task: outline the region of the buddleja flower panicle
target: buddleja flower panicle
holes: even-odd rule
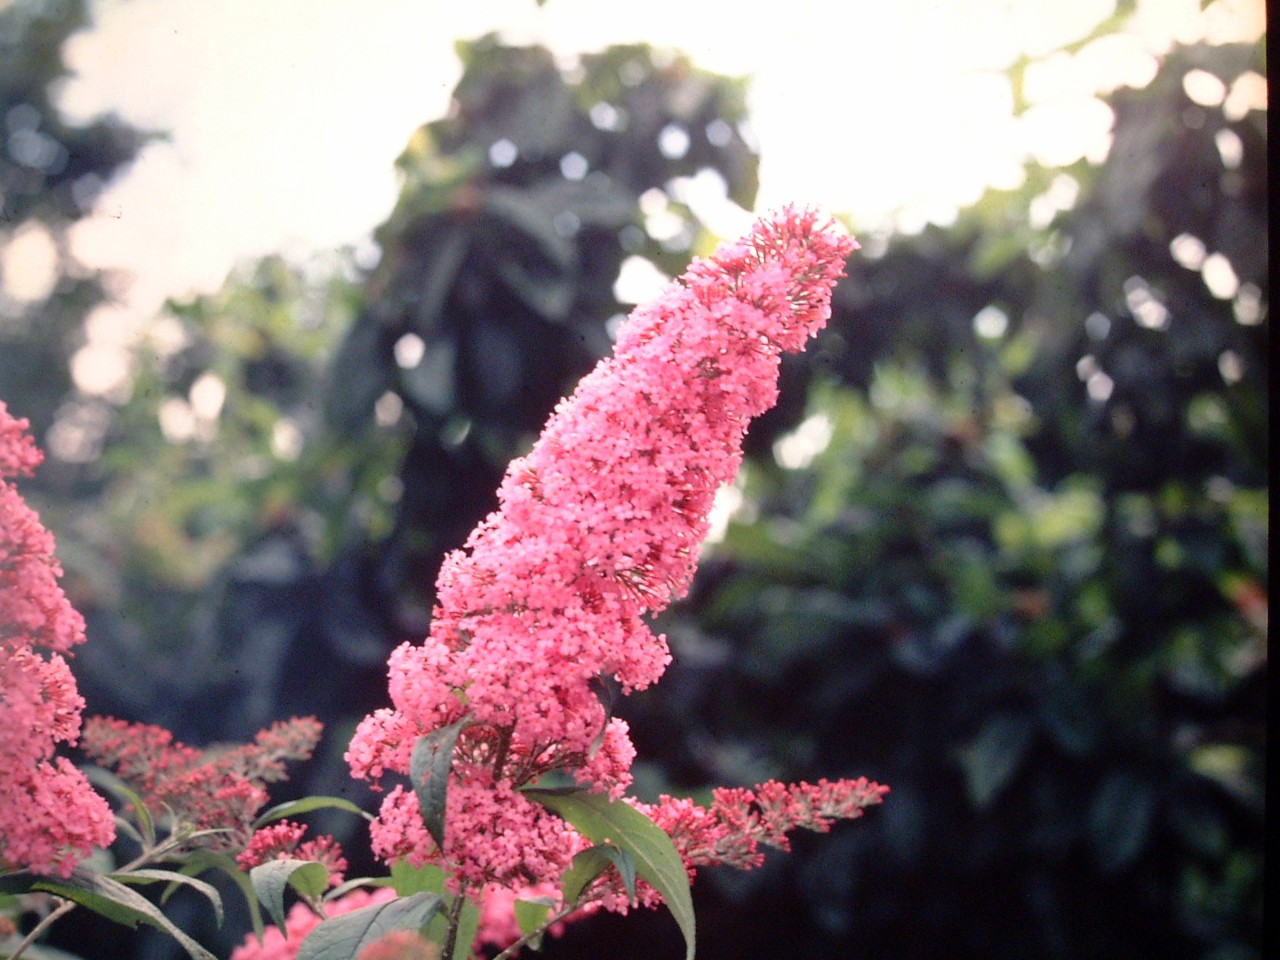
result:
[[[257,734],[253,743],[193,748],[178,741],[165,728],[94,715],[86,723],[81,747],[87,756],[116,775],[142,798],[149,810],[172,810],[175,829],[194,831],[217,830],[197,844],[218,850],[242,850],[251,842],[253,820],[270,799],[264,785],[286,779],[285,762],[310,759],[323,727],[314,717],[302,717],[276,723]]]
[[[645,619],[688,592],[718,486],[733,479],[741,463],[743,438],[749,421],[775,403],[780,354],[798,349],[827,320],[832,287],[855,243],[834,224],[811,211],[787,209],[758,223],[749,237],[696,262],[654,302],[637,308],[620,330],[613,356],[602,361],[554,411],[530,453],[511,463],[498,492],[499,505],[441,565],[431,633],[422,643],[398,647],[389,660],[391,708],[377,711],[362,722],[346,756],[355,775],[377,781],[387,773],[406,774],[417,738],[469,717],[454,747],[442,851],[427,834],[414,795],[398,786],[386,799],[372,834],[379,855],[440,863],[467,886],[512,885],[559,874],[585,840],[519,793],[519,787],[557,770],[579,783],[619,798],[630,783],[634,751],[624,722],[609,718],[595,690],[601,676],[614,678],[625,694],[657,681],[671,659],[665,637],[653,633]]]
[[[0,871],[11,867],[67,876],[79,861],[114,839],[115,823],[108,805],[66,758],[53,756],[58,743],[74,745],[79,738],[84,704],[66,660],[84,639],[84,619],[70,604],[58,581],[63,571],[54,554],[54,538],[9,480],[33,472],[43,457],[27,433],[28,421],[13,417],[0,400],[0,729],[5,733],[0,739]]]

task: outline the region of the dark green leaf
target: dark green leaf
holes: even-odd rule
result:
[[[411,781],[417,795],[424,824],[439,848],[443,850],[445,838],[445,822],[448,782],[452,764],[453,750],[459,735],[470,722],[469,717],[420,737],[413,748],[410,766]]]
[[[695,922],[688,878],[684,865],[670,838],[646,816],[624,802],[611,800],[606,796],[579,789],[565,792],[531,789],[524,794],[560,815],[586,837],[598,845],[614,845],[630,853],[635,858],[636,872],[661,894],[680,928],[686,943],[686,960],[692,960],[695,949]]]
[[[1010,782],[1022,764],[1032,740],[1033,727],[1028,717],[1011,714],[997,714],[989,719],[976,738],[957,752],[957,758],[965,774],[968,796],[977,809],[985,809]]]
[[[395,930],[419,930],[441,909],[442,901],[436,894],[419,893],[381,904],[362,908],[322,922],[303,941],[297,953],[297,960],[352,960],[367,945]]]
[[[284,895],[286,888],[291,886],[307,899],[315,899],[322,895],[327,886],[329,874],[327,868],[318,862],[298,859],[276,859],[252,868],[250,878],[259,900],[266,909],[274,922],[283,930],[285,926]]]
[[[1146,844],[1156,804],[1156,791],[1151,783],[1128,771],[1117,771],[1105,778],[1094,795],[1089,812],[1090,835],[1099,865],[1105,872],[1116,872],[1128,866],[1140,855]]]

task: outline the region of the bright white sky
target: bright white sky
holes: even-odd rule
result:
[[[1022,51],[1042,56],[1083,35],[1115,9],[1113,0],[652,0],[639,5],[580,0],[392,0],[98,0],[96,27],[70,41],[67,60],[78,76],[61,91],[60,106],[77,119],[113,110],[135,125],[171,132],[170,142],[149,147],[72,236],[77,256],[92,266],[122,268],[131,278],[108,322],[95,324],[102,341],[154,314],[165,296],[216,289],[236,260],[281,250],[297,254],[363,242],[391,210],[397,190],[392,163],[417,125],[442,115],[460,70],[452,44],[498,29],[513,42],[541,42],[569,56],[619,42],[645,41],[687,52],[700,68],[752,76],[751,117],[763,156],[760,208],[795,200],[851,215],[860,230],[945,221],[989,184],[1015,185],[1025,156],[1058,162],[1106,154],[1110,113],[1090,97],[1096,90],[1146,82],[1171,40],[1256,38],[1265,27],[1264,0],[1219,0],[1202,14],[1199,0],[1143,0],[1131,31],[1072,58],[1063,54],[1028,78],[1028,94],[1039,106],[1015,121],[1004,71]]]

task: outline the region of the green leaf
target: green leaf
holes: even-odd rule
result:
[[[340,797],[324,796],[309,796],[276,805],[264,812],[254,821],[253,826],[255,830],[272,822],[288,817],[296,816],[319,809],[335,808],[359,815],[370,821],[375,818],[350,801]]]
[[[525,795],[558,814],[597,845],[615,845],[634,856],[637,873],[661,894],[680,928],[686,943],[686,960],[693,960],[695,949],[695,923],[689,881],[684,865],[669,836],[646,816],[624,802],[611,800],[606,796],[581,789],[566,791],[527,789]]]
[[[314,861],[295,859],[276,859],[252,868],[250,878],[259,900],[267,910],[275,924],[283,931],[285,927],[284,894],[287,887],[291,886],[307,899],[316,899],[322,895],[328,884],[328,870],[324,865]]]
[[[424,892],[385,903],[362,908],[322,922],[305,938],[299,948],[296,960],[350,960],[358,955],[365,946],[395,930],[419,930],[441,909],[443,902],[440,896]]]
[[[540,897],[531,899],[517,899],[514,903],[514,913],[522,936],[529,936],[536,932],[538,936],[532,936],[527,943],[530,949],[537,951],[541,949],[542,937],[541,928],[545,925],[555,902],[549,898]]]
[[[179,872],[186,876],[192,876],[210,869],[218,870],[228,876],[240,889],[244,896],[255,935],[261,944],[265,928],[255,889],[249,876],[239,868],[234,858],[229,853],[206,850],[197,850],[188,854]]]
[[[406,860],[400,859],[392,863],[390,880],[397,894],[402,897],[421,892],[440,894],[444,891],[444,871],[439,867],[428,863],[418,868],[412,867]]]
[[[1020,767],[1031,743],[1034,728],[1028,717],[1011,714],[997,714],[985,723],[977,737],[957,752],[957,759],[965,774],[968,795],[976,809],[985,809],[1007,786]]]
[[[611,844],[589,847],[575,855],[563,878],[562,885],[565,904],[573,904],[591,883],[611,865],[617,868],[631,903],[635,901],[635,887],[636,865],[634,856],[627,851]]]
[[[411,755],[410,775],[426,828],[440,849],[444,849],[446,803],[449,776],[452,765],[453,750],[459,735],[471,721],[468,716],[455,723],[422,736],[416,742]]]
[[[140,923],[146,923],[165,932],[178,942],[193,960],[216,960],[215,956],[195,941],[168,919],[160,909],[139,894],[117,880],[78,869],[66,878],[42,878],[31,888],[49,892],[73,901],[117,923],[134,928]]]
[[[517,899],[514,903],[514,911],[521,934],[526,936],[542,927],[546,922],[554,905],[552,898],[540,897],[529,899]]]
[[[1104,872],[1113,873],[1130,865],[1140,854],[1146,845],[1156,802],[1156,791],[1151,783],[1128,771],[1116,771],[1102,781],[1090,805],[1089,818],[1090,837],[1099,866]]]
[[[221,896],[214,886],[206,882],[176,871],[161,869],[138,869],[127,872],[110,874],[112,879],[128,884],[147,884],[157,882],[167,882],[171,888],[165,892],[161,900],[162,904],[171,894],[173,888],[177,885],[190,887],[205,896],[213,906],[218,925],[222,925],[224,917],[224,910]]]

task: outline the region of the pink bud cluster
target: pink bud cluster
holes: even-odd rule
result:
[[[666,641],[643,620],[688,591],[717,487],[736,476],[748,422],[775,403],[781,353],[799,350],[829,316],[831,291],[855,243],[825,217],[791,208],[757,222],[749,236],[696,263],[656,301],[636,310],[620,332],[614,356],[602,362],[555,411],[529,454],[512,462],[499,490],[500,505],[440,569],[432,632],[421,644],[404,644],[390,656],[390,707],[363,720],[346,755],[355,776],[377,781],[387,772],[406,774],[418,738],[467,718],[454,750],[443,851],[429,838],[414,794],[398,786],[388,796],[372,829],[375,851],[382,857],[441,863],[460,885],[474,889],[492,883],[514,887],[559,874],[584,839],[517,789],[551,771],[565,771],[579,783],[619,798],[630,782],[634,752],[625,723],[608,717],[600,695],[604,678],[615,678],[625,694],[656,681],[671,660]]]
[[[0,732],[0,872],[9,867],[66,875],[95,847],[112,842],[116,827],[109,807],[67,759],[53,755],[57,743],[75,744],[79,736],[84,703],[65,659],[72,647],[84,641],[84,621],[71,605],[57,582],[63,571],[54,555],[54,539],[10,482],[11,478],[32,472],[42,457],[27,433],[28,421],[14,418],[0,401]]]
[[[308,830],[308,826],[287,820],[283,820],[258,829],[253,835],[245,849],[235,858],[241,869],[246,871],[272,860],[281,859],[309,860],[323,864],[329,872],[329,886],[335,887],[341,884],[348,865],[340,845],[332,836],[322,835],[310,840],[302,840]]]
[[[269,798],[264,784],[285,780],[285,761],[309,759],[323,729],[314,717],[295,718],[277,723],[257,734],[253,743],[202,750],[179,743],[167,729],[95,715],[86,722],[81,748],[91,759],[114,772],[125,784],[135,791],[153,814],[166,808],[173,811],[176,829],[223,831],[203,841],[206,845],[219,850],[241,850],[251,841],[253,820]]]
[[[705,808],[687,799],[664,796],[654,806],[636,805],[670,835],[692,878],[697,866],[729,865],[748,870],[764,862],[761,845],[790,851],[789,833],[797,828],[826,833],[835,821],[859,818],[867,807],[880,804],[890,788],[862,778],[831,781],[823,779],[814,784],[771,781],[753,788],[720,788],[713,791],[713,802]]]

